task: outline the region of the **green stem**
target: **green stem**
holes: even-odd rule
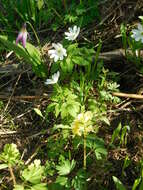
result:
[[[86,132],[84,130],[84,155],[83,166],[86,171]]]
[[[52,8],[52,9],[57,16],[62,20],[63,20],[62,16],[55,10],[57,9]]]
[[[29,25],[33,31],[37,41],[38,45],[40,45],[40,41],[34,28],[30,22],[28,21],[26,21],[27,25],[28,23]]]
[[[66,9],[66,0],[63,0],[63,5],[66,12],[67,7]]]

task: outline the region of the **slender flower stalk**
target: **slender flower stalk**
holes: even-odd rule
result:
[[[83,163],[83,167],[86,171],[86,131],[84,131],[84,138],[83,136],[84,144],[84,148],[83,146],[84,150],[84,156]]]
[[[26,23],[24,23],[24,24],[16,39],[16,44],[20,43],[19,42],[20,40],[24,48],[26,47],[27,35],[28,34],[26,28]]]
[[[38,45],[40,45],[40,41],[36,32],[34,28],[30,22],[28,21],[25,23],[29,24],[29,25],[33,31],[34,34],[37,41]]]

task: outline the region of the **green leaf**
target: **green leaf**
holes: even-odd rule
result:
[[[67,103],[64,102],[61,107],[61,118],[64,119],[67,115],[68,117],[67,107]]]
[[[44,3],[44,1],[42,0],[38,0],[37,2],[37,6],[39,10],[43,7]]]
[[[48,184],[48,190],[65,190],[65,187],[63,185],[58,184],[58,182],[57,183],[51,183],[51,184]],[[62,178],[61,181],[62,181]],[[64,178],[63,181],[64,181]],[[65,183],[63,182],[63,183]],[[60,182],[59,182],[60,183]],[[61,182],[62,183],[62,182]]]
[[[57,104],[55,106],[55,116],[58,117],[60,112],[61,111],[60,106],[61,105]]]
[[[23,177],[25,181],[31,182],[33,184],[37,184],[37,183],[39,184],[41,182],[42,176],[44,172],[44,170],[43,166],[40,165],[40,160],[35,160],[34,163],[30,164],[22,173],[22,177]]]
[[[106,123],[106,124],[110,126],[110,124],[109,119],[105,116],[101,116],[100,119],[102,121]]]
[[[122,183],[117,177],[114,176],[112,177],[114,182],[116,186],[116,189],[119,190],[126,190],[126,189]]]
[[[75,51],[78,46],[78,44],[76,43],[69,45],[67,49],[68,52],[73,53],[74,49]]]
[[[89,147],[89,148],[94,150],[96,157],[98,160],[102,159],[102,157],[106,157],[107,155],[107,151],[104,145],[104,140],[101,138],[96,137],[91,135],[88,135],[87,138],[87,147]]]
[[[31,1],[27,1],[29,2],[29,7],[28,5],[29,11],[29,16],[30,14],[32,19],[35,23],[36,19],[36,11],[35,0],[29,0]]]
[[[31,190],[48,190],[47,184],[45,183],[41,183],[39,184],[33,185],[31,188]]]
[[[77,112],[78,114],[80,107],[79,109],[79,105],[74,105],[74,101],[73,104],[68,104],[67,107],[67,111],[71,116],[75,118],[77,116]]]
[[[4,150],[3,153],[0,154],[0,161],[1,159],[4,163],[11,164],[9,165],[13,166],[17,163],[20,162],[20,154],[18,148],[17,150],[17,145],[12,143],[13,144],[7,144],[4,146]]]
[[[76,164],[76,163],[73,159],[71,163],[69,160],[65,160],[62,164],[63,165],[60,165],[56,166],[57,171],[58,169],[58,174],[61,175],[68,175],[74,168]]]
[[[0,170],[3,169],[7,168],[9,166],[6,164],[0,164]]]
[[[22,185],[15,185],[13,190],[24,190],[24,186]]]
[[[11,41],[9,40],[7,36],[4,36],[0,35],[0,41],[6,49],[12,50],[13,51],[19,56],[23,58],[26,62],[31,64],[34,71],[38,76],[42,77],[46,77],[46,67],[43,63],[41,59],[41,55],[38,49],[31,44],[27,42],[26,45],[26,49],[24,49],[21,45],[17,45]]]
[[[76,64],[83,66],[85,66],[89,65],[89,61],[88,61],[82,57],[80,56],[74,56],[72,59],[72,61]]]
[[[142,179],[139,189],[139,190],[143,190],[143,179]]]
[[[133,185],[132,190],[136,190],[136,189],[140,183],[141,181],[141,177],[135,180]]]
[[[102,155],[107,156],[108,152],[107,151],[104,147],[100,148],[96,148],[95,151],[95,152],[97,159],[98,160],[102,159]]]
[[[120,122],[118,126],[114,131],[111,139],[111,143],[110,143],[111,145],[118,136],[119,138],[119,133],[120,133],[122,126]]]
[[[67,184],[68,178],[67,177],[59,176],[56,178],[56,183],[61,184],[59,185],[65,186]]]
[[[42,60],[41,59],[41,55],[39,50],[31,44],[27,42],[26,45],[26,50],[28,53],[29,58],[30,56],[32,67],[33,69],[36,74],[41,77],[46,77],[47,73],[47,69]]]
[[[42,113],[38,108],[34,108],[34,110],[36,113],[38,115],[43,118],[44,118],[43,114]]]

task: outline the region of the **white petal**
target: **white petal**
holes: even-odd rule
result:
[[[76,24],[73,28],[73,30],[76,34],[77,28]]]
[[[45,81],[45,85],[52,84],[56,83],[51,79],[48,79]]]
[[[138,30],[143,31],[143,27],[139,22],[138,26]]]
[[[54,58],[56,55],[56,53],[54,53],[50,55],[50,58]]]
[[[54,62],[57,62],[59,59],[58,55],[55,55],[54,60]]]
[[[48,52],[49,56],[50,54],[54,54],[55,52],[55,50],[51,49],[53,50],[49,50]]]
[[[53,43],[52,42],[52,46],[56,49],[57,48],[57,44]]]
[[[58,80],[60,75],[60,74],[59,70],[58,72],[53,74],[52,77],[52,79],[56,84]]]
[[[69,32],[65,32],[66,37],[67,36],[70,36],[70,33]]]

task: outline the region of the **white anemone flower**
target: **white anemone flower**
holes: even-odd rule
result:
[[[65,55],[66,57],[67,55],[66,50],[67,49],[63,48],[62,44],[58,43],[57,44],[53,43],[52,46],[55,48],[53,49],[48,51],[48,53],[50,56],[50,58],[54,58],[54,62],[57,62],[59,60],[63,60]]]
[[[71,28],[68,28],[69,32],[65,32],[66,37],[64,38],[70,41],[74,41],[78,36],[80,31],[80,27],[77,27],[76,24],[73,28],[69,27]]]
[[[53,84],[57,83],[60,76],[60,72],[58,70],[58,72],[53,74],[51,78],[52,79],[47,79],[45,83],[45,85],[52,84]]]
[[[141,41],[143,44],[143,27],[139,22],[137,29],[133,29],[132,32],[132,33],[131,37],[135,39],[135,41]]]

